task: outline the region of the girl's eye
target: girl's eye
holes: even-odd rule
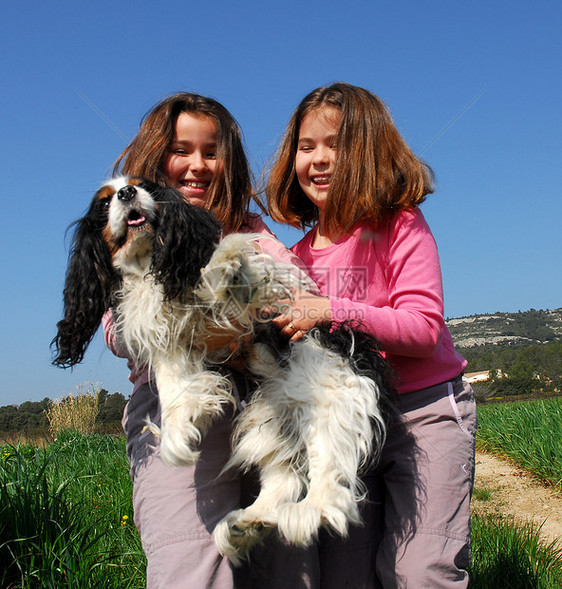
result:
[[[216,159],[216,152],[213,151],[206,154],[206,158],[209,159]]]

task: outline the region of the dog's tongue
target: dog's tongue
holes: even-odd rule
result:
[[[127,222],[129,226],[137,226],[143,224],[146,220],[144,216],[140,215],[142,216],[140,216],[136,218],[128,218]]]

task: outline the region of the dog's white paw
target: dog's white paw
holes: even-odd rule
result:
[[[244,560],[248,560],[250,551],[256,544],[262,544],[264,536],[269,532],[259,520],[245,518],[246,510],[242,509],[231,512],[218,523],[213,533],[215,543],[220,553],[225,556],[236,566],[240,566]]]
[[[334,531],[341,537],[346,537],[348,533],[349,518],[347,514],[337,507],[332,505],[330,505],[321,510],[321,514],[322,526],[331,528]]]
[[[160,435],[160,453],[164,462],[170,466],[174,466],[194,464],[198,459],[200,454],[199,450],[193,449],[198,447],[201,440],[201,435],[198,429],[190,421],[182,424],[172,423],[167,423],[161,428]]]
[[[348,488],[338,485],[334,491],[330,495],[329,500],[325,500],[318,503],[320,509],[322,514],[323,525],[327,526],[344,538],[348,532],[349,523],[360,524],[361,520],[357,496]]]
[[[291,543],[301,546],[306,546],[310,545],[317,535],[322,522],[322,515],[319,509],[305,500],[297,503],[286,503],[280,506],[278,510],[278,519],[277,526],[280,534]]]
[[[160,432],[160,449],[163,460],[170,465],[192,464],[197,461],[200,453],[198,449],[203,436],[215,420],[224,413],[223,406],[224,399],[217,395],[201,395],[202,398],[183,400],[167,407],[162,413],[162,424]]]
[[[321,513],[321,525],[330,529],[342,537],[346,537],[348,533],[349,523],[360,524],[361,520],[357,496],[348,488],[341,485],[336,485],[329,493],[326,488],[320,495],[314,494],[314,498],[308,497],[315,505]]]

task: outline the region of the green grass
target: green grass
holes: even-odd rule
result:
[[[517,524],[511,519],[498,516],[483,516],[475,513],[472,518],[472,539],[473,545],[472,564],[470,570],[470,589],[559,589],[562,585],[562,546],[558,543],[546,543],[540,539],[539,530],[530,524]]]
[[[0,473],[0,561],[3,565],[0,575],[0,587],[37,588],[89,587],[114,589],[144,587],[144,558],[138,534],[133,524],[131,501],[132,488],[126,464],[124,442],[111,437],[71,434],[62,436],[48,448],[4,446],[2,450]]]
[[[109,436],[66,433],[45,447],[0,445],[0,586],[12,589],[65,589],[131,589],[145,587],[145,561],[138,534],[133,524],[132,501],[132,484],[129,476],[124,440]],[[474,514],[473,519],[473,561],[470,569],[471,589],[489,588],[512,589],[528,588],[551,589],[562,587],[562,549],[560,544],[546,544],[537,529],[493,514]],[[478,436],[479,447],[510,456],[523,467],[554,484],[560,485],[560,459],[562,398],[532,403],[514,403],[479,407],[480,430]],[[480,488],[474,492],[482,502],[489,498],[491,491]]]
[[[505,403],[492,405],[483,405],[478,408],[479,426],[477,441],[480,448],[485,451],[502,454],[512,459],[522,468],[558,489],[562,489],[562,397],[537,401]]]
[[[561,541],[548,543],[540,536],[540,530],[529,523],[521,524],[497,514],[476,514],[472,518],[473,557],[470,572],[472,589],[500,588],[505,589],[557,589],[562,586],[562,545]],[[557,489],[561,489],[562,479],[562,397],[544,400],[483,405],[478,407],[479,427],[477,439],[478,447],[482,450],[507,456],[523,469]],[[475,498],[481,501],[490,500],[492,492],[484,488],[475,490]]]
[[[491,490],[485,487],[481,488],[475,488],[473,494],[473,498],[479,501],[483,502],[490,501],[492,497],[492,493],[493,494]]]

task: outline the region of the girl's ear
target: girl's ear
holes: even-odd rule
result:
[[[86,216],[79,221],[74,237],[64,288],[64,318],[57,323],[58,333],[50,344],[56,355],[52,363],[63,368],[72,366],[82,361],[86,350],[100,324],[103,314],[110,305],[111,295],[119,277],[112,265],[109,251],[97,227],[90,217]]]
[[[159,188],[154,196],[158,204],[159,218],[158,226],[154,236],[152,260],[152,273],[164,288],[165,297],[169,300],[181,297],[184,290],[188,287],[194,287],[200,276],[200,271],[209,261],[221,234],[221,228],[210,212],[187,203],[175,189],[167,188]]]

